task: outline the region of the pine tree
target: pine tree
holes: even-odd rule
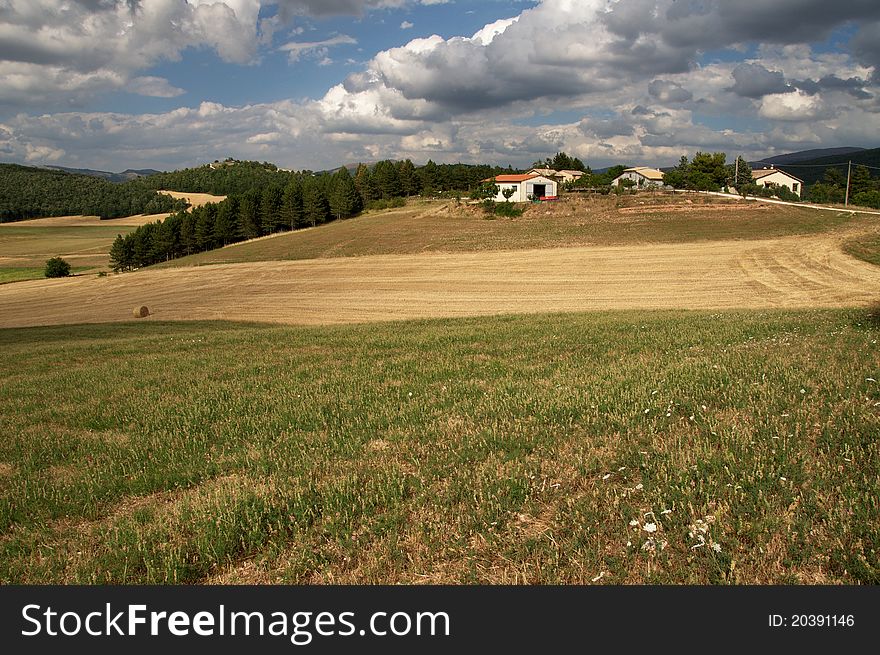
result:
[[[311,176],[304,179],[303,190],[303,209],[305,222],[313,227],[317,225],[325,223],[329,218],[330,213],[327,199],[316,178]]]
[[[329,201],[330,209],[333,216],[338,219],[349,217],[357,213],[361,210],[361,200],[355,184],[350,175],[347,169],[343,167],[334,175],[330,185]]]
[[[376,199],[377,193],[374,180],[369,168],[365,164],[360,164],[356,172],[355,183],[357,190],[361,197],[362,203],[365,207],[370,202]]]
[[[436,163],[430,160],[416,172],[419,176],[423,193],[430,194],[443,190],[440,170]]]
[[[283,199],[283,192],[281,187],[271,186],[265,188],[261,196],[260,205],[260,220],[263,234],[269,234],[277,232],[281,230],[283,224],[281,216],[281,210]]]
[[[117,235],[111,248],[110,255],[111,266],[114,271],[127,271],[133,269],[133,246],[132,239],[127,236]]]
[[[244,194],[240,202],[240,210],[239,212],[241,227],[244,238],[249,239],[256,238],[262,235],[259,213],[260,195],[258,191],[252,190]]]
[[[397,169],[399,184],[403,195],[407,197],[418,195],[420,191],[420,180],[416,174],[415,165],[408,159],[399,163]]]
[[[227,200],[221,203],[218,208],[212,237],[215,244],[220,247],[226,246],[235,240],[235,228],[232,214],[233,210],[233,205],[230,201],[230,197]]]
[[[377,163],[373,172],[373,176],[381,198],[386,200],[396,197],[402,196],[403,192],[400,186],[400,181],[395,164],[389,160],[385,160]]]
[[[865,165],[858,165],[853,168],[850,181],[850,196],[853,197],[858,194],[867,192],[872,189],[872,180],[870,171]]]
[[[294,230],[302,228],[306,225],[304,217],[303,206],[302,179],[298,176],[294,176],[285,188],[283,193],[281,215],[287,229]]]
[[[753,183],[752,168],[742,156],[738,156],[736,163],[730,166],[728,171],[731,185],[739,190]]]

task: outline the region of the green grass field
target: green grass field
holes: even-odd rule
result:
[[[45,277],[45,267],[21,268],[6,268],[0,267],[0,284],[37,279],[41,279]],[[75,275],[89,269],[86,267],[71,267],[71,273]]]
[[[87,267],[105,266],[109,261],[109,250],[117,234],[126,234],[137,228],[130,226],[114,224],[95,226],[73,226],[31,227],[25,222],[0,226],[0,261],[3,267],[37,268],[45,264],[46,259],[59,255],[66,256],[72,265]]]
[[[415,202],[402,209],[368,213],[356,218],[182,258],[159,266],[168,267],[213,264],[431,252],[465,252],[595,245],[623,245],[639,243],[677,243],[732,239],[756,239],[820,233],[856,224],[861,220],[848,213],[835,214],[796,207],[761,208],[752,203],[719,202],[716,198],[697,196],[693,200],[657,195],[643,194],[639,196],[574,198],[553,205],[531,206],[522,218],[487,220],[481,209],[440,202]]]
[[[129,324],[0,331],[0,561],[0,583],[330,582],[337,583],[880,583],[880,349],[880,317],[865,310],[834,311],[707,313],[630,313],[488,318],[326,328],[292,328],[229,324]]]

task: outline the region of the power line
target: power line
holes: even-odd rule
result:
[[[849,165],[848,162],[843,162],[831,164],[774,164],[767,162],[768,165],[778,168],[782,167],[787,168],[818,168],[841,167],[845,167]],[[855,166],[863,166],[870,169],[876,170],[880,170],[880,167],[863,164],[854,163]],[[754,162],[757,164],[764,164],[764,162]]]

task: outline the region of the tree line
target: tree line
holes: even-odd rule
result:
[[[167,213],[181,209],[186,205],[145,186],[138,180],[122,183],[113,183],[100,178],[52,170],[9,164],[0,164],[0,222],[9,222],[39,217],[77,215],[98,215],[102,220],[135,215]]]
[[[281,232],[302,229],[353,216],[363,210],[364,201],[347,169],[343,168],[334,173],[317,176],[307,173],[290,174],[284,187],[276,183],[260,189],[252,188],[242,193],[231,194],[222,203],[212,203],[186,211],[177,212],[164,220],[142,226],[128,235],[118,235],[111,249],[111,266],[116,271],[130,270],[221,247],[241,241]]]
[[[483,165],[453,164],[438,164],[430,160],[424,166],[416,167],[410,159],[401,161],[383,160],[371,165],[361,164],[350,170],[365,206],[371,202],[418,195],[432,195],[458,192],[465,196],[484,179],[498,174],[514,172],[512,168]],[[241,194],[253,189],[287,186],[293,178],[303,175],[313,175],[320,178],[329,173],[297,172],[283,170],[270,163],[244,162],[230,159],[199,167],[157,174],[140,181],[153,189],[206,193],[217,195]]]
[[[806,187],[802,198],[784,186],[771,185],[767,188],[754,182],[750,165],[740,156],[734,164],[727,164],[725,153],[707,153],[697,152],[691,161],[684,155],[677,166],[664,174],[664,183],[674,188],[702,191],[720,191],[726,188],[734,188],[742,195],[777,198],[789,201],[805,200],[810,202],[824,204],[842,204],[846,199],[847,177],[840,165],[826,168],[823,179]],[[880,209],[880,179],[874,178],[866,165],[855,165],[852,170],[849,186],[849,199],[852,204]],[[785,165],[776,167],[782,171],[786,169]]]

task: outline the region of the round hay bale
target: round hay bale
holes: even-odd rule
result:
[[[133,312],[133,316],[136,318],[144,318],[149,316],[150,314],[149,308],[145,306],[141,306],[134,309]]]

